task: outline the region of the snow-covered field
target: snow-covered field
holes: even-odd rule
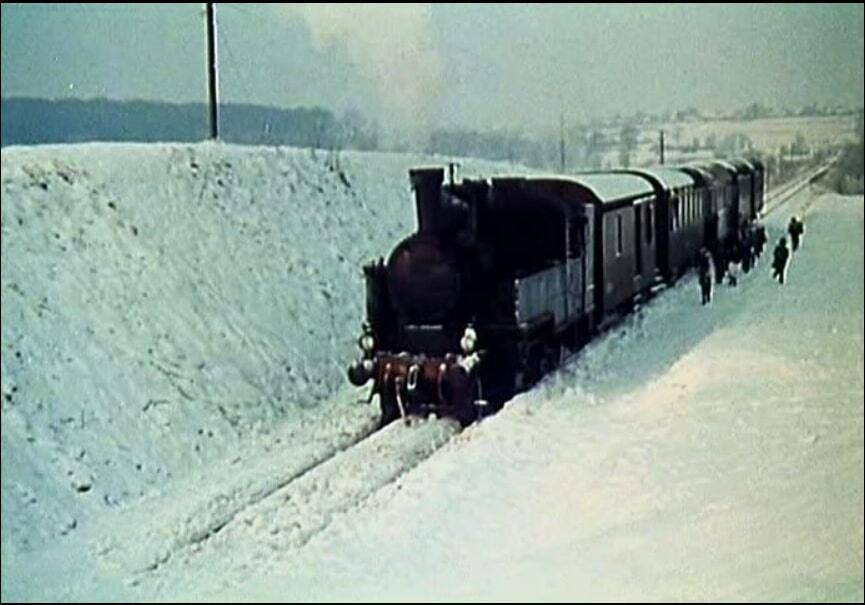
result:
[[[757,150],[767,153],[777,153],[782,146],[788,146],[800,135],[807,146],[817,148],[838,146],[840,144],[857,140],[857,116],[853,115],[835,116],[782,117],[758,119],[748,121],[734,120],[712,120],[667,124],[658,126],[665,130],[673,143],[689,144],[695,137],[703,141],[708,137],[714,135],[719,140],[732,135],[743,135],[749,138]]]
[[[811,152],[837,148],[841,145],[858,140],[859,136],[857,129],[858,118],[854,115],[833,116],[779,117],[744,121],[732,119],[712,119],[644,125],[641,129],[638,147],[630,158],[633,165],[649,166],[658,162],[657,144],[660,130],[665,132],[667,147],[667,159],[669,163],[714,159],[716,153],[704,147],[697,151],[682,151],[682,147],[690,146],[696,140],[702,145],[713,138],[720,146],[721,153],[730,153],[732,149],[722,146],[726,138],[745,137],[753,146],[753,151],[775,157],[783,146],[787,148],[799,138]],[[618,150],[611,150],[603,159],[608,166],[617,166],[620,162]],[[620,130],[613,129],[606,134],[614,141],[620,137]],[[742,155],[749,155],[749,151],[742,147]]]
[[[3,150],[2,339],[2,586],[3,600],[178,599],[256,600],[343,599],[863,600],[863,201],[805,189],[767,220],[776,239],[791,212],[804,213],[808,232],[783,287],[770,280],[767,258],[734,289],[721,287],[711,307],[701,307],[693,278],[661,294],[532,391],[516,398],[498,415],[459,433],[445,421],[392,426],[351,448],[375,423],[374,409],[354,404],[358,394],[340,389],[363,306],[358,266],[414,226],[405,170],[431,158],[374,154],[343,157],[344,179],[304,151],[202,146],[97,146]],[[503,167],[476,163],[463,171],[489,174]]]

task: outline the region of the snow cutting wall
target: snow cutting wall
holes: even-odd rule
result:
[[[2,150],[2,357],[3,544],[27,549],[74,531],[80,519],[159,490],[250,441],[265,438],[274,427],[326,406],[336,391],[345,387],[344,368],[352,357],[364,309],[361,265],[372,257],[386,254],[396,241],[414,230],[413,204],[406,171],[417,164],[444,164],[443,158],[377,153],[343,153],[340,171],[330,170],[327,153],[285,148],[252,148],[217,144],[177,145],[88,144]],[[505,167],[469,161],[463,169],[474,175],[501,172]]]

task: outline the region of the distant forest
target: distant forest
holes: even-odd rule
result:
[[[33,98],[2,98],[2,130],[0,141],[1,146],[94,141],[186,142],[205,140],[208,135],[208,112],[204,103],[177,104],[147,101],[81,100],[49,100]],[[349,111],[338,117],[328,110],[320,107],[283,109],[249,104],[222,104],[220,108],[220,138],[225,141],[244,144],[332,148],[377,149],[379,144],[378,124],[366,120],[359,112]]]

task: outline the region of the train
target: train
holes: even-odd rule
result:
[[[447,181],[442,166],[410,169],[418,229],[395,246],[389,255],[365,264],[366,316],[358,342],[360,357],[347,368],[349,381],[359,388],[372,382],[370,401],[378,397],[383,423],[417,414],[451,416],[466,425],[500,408],[508,399],[534,385],[608,325],[667,284],[673,284],[693,266],[702,250],[710,251],[717,267],[725,267],[758,223],[765,201],[765,166],[759,159],[737,159],[682,166],[588,172],[571,175],[529,175],[454,180],[452,166]]]

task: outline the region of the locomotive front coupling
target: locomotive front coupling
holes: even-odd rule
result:
[[[475,350],[477,336],[472,328],[468,327],[461,340],[461,353],[448,353],[442,356],[429,356],[404,352],[396,354],[384,351],[375,351],[375,343],[366,326],[365,333],[357,340],[362,352],[362,357],[348,368],[348,379],[356,386],[363,386],[373,379],[374,383],[370,396],[379,395],[384,423],[399,417],[405,418],[410,414],[426,414],[431,413],[454,416],[466,423],[475,419],[482,413],[487,401],[483,399],[479,371],[483,353]]]

